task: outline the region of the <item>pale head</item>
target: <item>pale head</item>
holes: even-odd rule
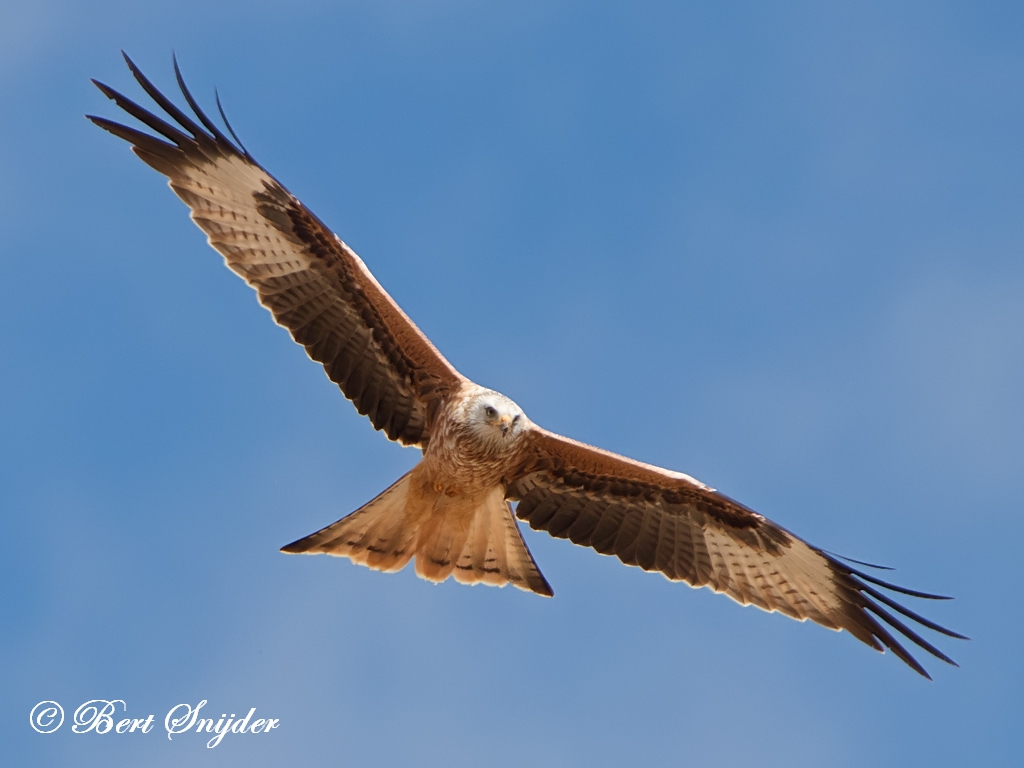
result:
[[[465,425],[482,442],[494,444],[510,444],[516,441],[527,429],[529,421],[519,406],[509,398],[495,391],[482,389],[467,400],[464,411]]]

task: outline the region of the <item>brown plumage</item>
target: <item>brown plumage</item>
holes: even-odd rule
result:
[[[423,450],[422,462],[388,489],[354,513],[282,549],[289,553],[329,553],[384,572],[399,571],[415,557],[416,573],[427,580],[514,586],[548,596],[553,594],[522,539],[510,502],[518,502],[514,514],[535,528],[695,587],[707,586],[740,602],[848,632],[877,650],[889,649],[922,675],[928,675],[885,625],[947,663],[950,659],[885,608],[948,636],[961,637],[906,609],[874,586],[918,597],[945,599],[886,583],[809,544],[764,517],[686,475],[647,465],[550,433],[533,424],[511,399],[472,383],[455,370],[384,291],[354,252],[201,111],[174,65],[179,85],[194,118],[175,106],[125,57],[135,78],[175,126],[100,83],[95,84],[122,109],[159,134],[160,138],[100,117],[89,116],[97,125],[129,142],[141,159],[164,175],[230,268],[256,290],[260,301],[371,422],[391,439]]]

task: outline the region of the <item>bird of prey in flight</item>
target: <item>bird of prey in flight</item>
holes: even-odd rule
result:
[[[88,116],[95,124],[130,143],[136,156],[163,175],[230,268],[256,290],[260,302],[354,404],[388,439],[423,450],[421,462],[373,500],[344,518],[282,548],[285,553],[333,554],[377,570],[394,573],[415,559],[415,572],[426,580],[513,586],[547,596],[554,595],[524,542],[516,520],[665,577],[726,594],[736,601],[847,632],[878,651],[889,649],[921,675],[929,676],[893,631],[945,662],[955,663],[892,612],[951,637],[963,637],[909,610],[880,589],[931,599],[945,598],[896,586],[852,566],[851,562],[811,545],[756,512],[684,474],[635,461],[547,431],[532,422],[515,402],[462,376],[393,301],[354,252],[248,153],[220,111],[230,138],[200,109],[174,64],[177,81],[191,115],[167,99],[125,55],[131,73],[164,114],[157,116],[104,84],[93,81],[118,106],[157,134],[153,135],[101,117]]]

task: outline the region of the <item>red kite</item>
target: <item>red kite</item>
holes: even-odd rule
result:
[[[93,115],[92,122],[126,141],[143,161],[162,174],[230,268],[256,290],[259,300],[365,416],[391,440],[423,450],[422,461],[389,488],[354,513],[282,549],[289,553],[327,553],[385,572],[399,571],[414,557],[416,573],[427,580],[514,586],[546,596],[554,595],[521,537],[516,516],[534,528],[696,587],[706,586],[739,602],[850,633],[879,652],[888,648],[921,675],[929,676],[884,624],[941,660],[955,663],[886,609],[891,609],[930,629],[954,637],[964,637],[909,611],[875,586],[922,598],[945,599],[887,583],[804,541],[754,511],[686,475],[638,462],[549,432],[534,424],[512,400],[463,377],[439,352],[376,281],[359,257],[248,153],[224,118],[232,142],[201,109],[174,68],[192,117],[159,92],[126,56],[135,79],[165,114],[162,119],[97,81],[98,89],[161,138]]]

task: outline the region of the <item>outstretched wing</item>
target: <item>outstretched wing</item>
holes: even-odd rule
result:
[[[137,81],[176,126],[151,113],[102,83],[93,83],[119,106],[167,141],[100,117],[88,116],[95,124],[128,141],[139,158],[168,178],[171,188],[191,208],[191,218],[207,235],[210,244],[223,255],[229,267],[257,291],[259,300],[323,368],[360,412],[392,440],[426,448],[437,407],[464,380],[380,286],[356,254],[250,156],[240,143],[234,144],[200,109],[184,84],[175,61],[178,84],[198,123],[156,89],[126,55],[125,59]]]
[[[663,573],[666,577],[727,594],[738,602],[781,613],[801,621],[808,619],[834,630],[846,630],[878,651],[888,648],[921,675],[929,675],[879,620],[889,625],[917,645],[946,662],[956,664],[884,608],[883,604],[924,626],[953,637],[963,637],[917,615],[874,588],[872,584],[913,596],[935,599],[944,598],[901,588],[859,571],[798,538],[771,521],[688,476],[641,463],[565,438],[533,426],[516,467],[506,478],[507,498],[518,501],[516,515],[531,527],[617,557],[625,564]]]

